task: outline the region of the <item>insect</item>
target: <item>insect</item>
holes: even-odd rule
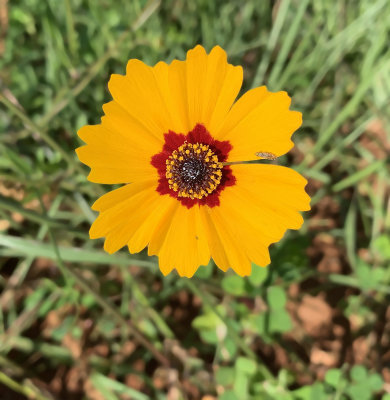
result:
[[[277,159],[277,156],[275,154],[268,152],[259,152],[255,153],[256,156],[262,158],[262,159],[273,160]]]

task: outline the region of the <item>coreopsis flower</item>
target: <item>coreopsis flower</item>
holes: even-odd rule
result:
[[[104,115],[100,124],[81,128],[77,134],[87,145],[76,150],[80,160],[91,168],[88,178],[91,182],[106,184],[123,184],[123,186],[104,195],[93,204],[92,209],[101,212],[89,231],[92,239],[105,237],[104,249],[111,254],[126,245],[131,253],[136,253],[148,246],[148,255],[158,255],[160,269],[165,276],[175,268],[181,276],[191,277],[200,265],[207,265],[211,257],[217,266],[224,271],[231,268],[241,276],[250,275],[252,262],[262,267],[270,263],[268,248],[270,244],[279,241],[287,229],[298,229],[304,221],[299,211],[309,210],[310,198],[305,192],[306,179],[292,169],[269,163],[246,163],[246,161],[275,159],[289,151],[294,146],[290,136],[302,123],[301,113],[289,110],[291,100],[286,92],[271,93],[263,86],[250,90],[235,102],[243,81],[242,67],[228,64],[226,53],[216,45],[208,55],[200,45],[187,52],[186,61],[174,60],[170,65],[160,62],[151,68],[135,58],[128,62],[125,76],[113,74],[107,86],[114,100],[103,106]]]

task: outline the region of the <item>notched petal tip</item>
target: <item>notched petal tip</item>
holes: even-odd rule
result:
[[[148,69],[152,68],[140,60],[136,59],[132,59],[128,60],[126,68],[126,75],[130,75],[130,76],[139,71],[139,69]]]
[[[104,251],[111,255],[115,253],[120,250],[123,246],[123,245],[120,247],[114,243],[112,243],[106,238],[105,242],[104,240],[104,245],[103,247]]]
[[[163,61],[160,61],[156,63],[152,68],[156,70],[165,69],[169,66],[168,65],[167,63]]]
[[[75,152],[81,163],[90,167],[90,163],[88,161],[88,145],[86,144],[75,149]]]
[[[89,230],[89,235],[90,239],[98,239],[103,237],[105,236],[101,233],[99,233],[98,229],[96,227],[96,221],[98,220],[95,220],[95,221],[91,226]]]
[[[223,49],[218,45],[215,45],[211,50],[209,54],[209,57],[220,57],[224,60],[223,61],[227,62],[227,54],[225,50]]]
[[[77,133],[78,137],[85,143],[87,143],[88,139],[88,138],[90,135],[91,129],[93,129],[94,125],[86,125],[82,127],[77,131]]]
[[[311,199],[309,195],[305,192],[306,196],[306,202],[302,204],[301,209],[301,211],[306,212],[311,210]]]
[[[121,87],[122,87],[124,83],[124,79],[127,77],[125,75],[115,74],[111,74],[110,78],[108,82],[108,89],[112,96],[113,94],[113,92],[118,85]]]
[[[298,111],[290,110],[289,111],[295,126],[295,130],[299,129],[301,127],[303,120],[302,113]]]
[[[193,57],[206,57],[207,55],[205,48],[201,45],[197,44],[194,48],[187,51],[186,59],[187,61]]]
[[[172,266],[166,267],[168,266],[161,265],[160,261],[159,263],[159,268],[161,272],[164,276],[166,276],[171,273],[174,268]]]
[[[237,269],[232,268],[235,273],[241,277],[245,277],[251,275],[251,268],[247,269],[242,269],[242,270],[237,268]]]
[[[94,211],[100,211],[100,209],[101,197],[99,198],[92,204],[91,209]]]

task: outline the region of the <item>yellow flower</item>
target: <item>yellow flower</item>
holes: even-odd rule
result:
[[[269,164],[246,164],[241,162],[256,159],[274,159],[288,152],[293,146],[290,136],[302,123],[301,113],[289,110],[291,100],[286,92],[271,93],[263,86],[250,90],[234,103],[241,87],[243,76],[242,67],[228,64],[226,54],[220,47],[214,47],[208,55],[200,45],[189,51],[185,61],[174,60],[170,65],[161,62],[151,68],[135,58],[128,62],[125,76],[112,74],[108,86],[114,100],[102,106],[105,114],[100,125],[82,127],[77,134],[87,145],[76,150],[79,159],[92,169],[87,179],[95,183],[125,185],[104,195],[93,204],[92,209],[101,212],[89,231],[91,239],[105,237],[104,249],[112,254],[127,244],[130,253],[138,253],[148,245],[148,255],[158,255],[160,268],[164,276],[176,268],[180,276],[191,277],[200,265],[207,265],[211,257],[223,272],[230,267],[241,276],[250,275],[252,262],[260,266],[265,266],[270,263],[268,245],[280,240],[287,229],[299,229],[303,221],[299,211],[309,210],[310,197],[303,191],[307,181],[295,171],[285,167]]]

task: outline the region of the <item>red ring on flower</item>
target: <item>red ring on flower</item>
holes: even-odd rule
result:
[[[175,198],[188,208],[198,205],[206,205],[210,207],[220,206],[220,194],[226,186],[235,186],[236,180],[229,165],[222,168],[222,175],[220,183],[212,193],[200,199],[193,199],[185,197],[179,197],[178,193],[169,188],[168,181],[166,177],[166,160],[171,156],[172,152],[176,150],[186,142],[194,144],[198,143],[208,145],[213,152],[217,155],[220,162],[225,162],[232,147],[229,141],[220,141],[213,139],[203,124],[198,124],[187,135],[170,131],[164,134],[164,138],[165,142],[162,151],[151,158],[151,164],[157,169],[159,176],[158,184],[156,191],[162,195],[169,195]]]

